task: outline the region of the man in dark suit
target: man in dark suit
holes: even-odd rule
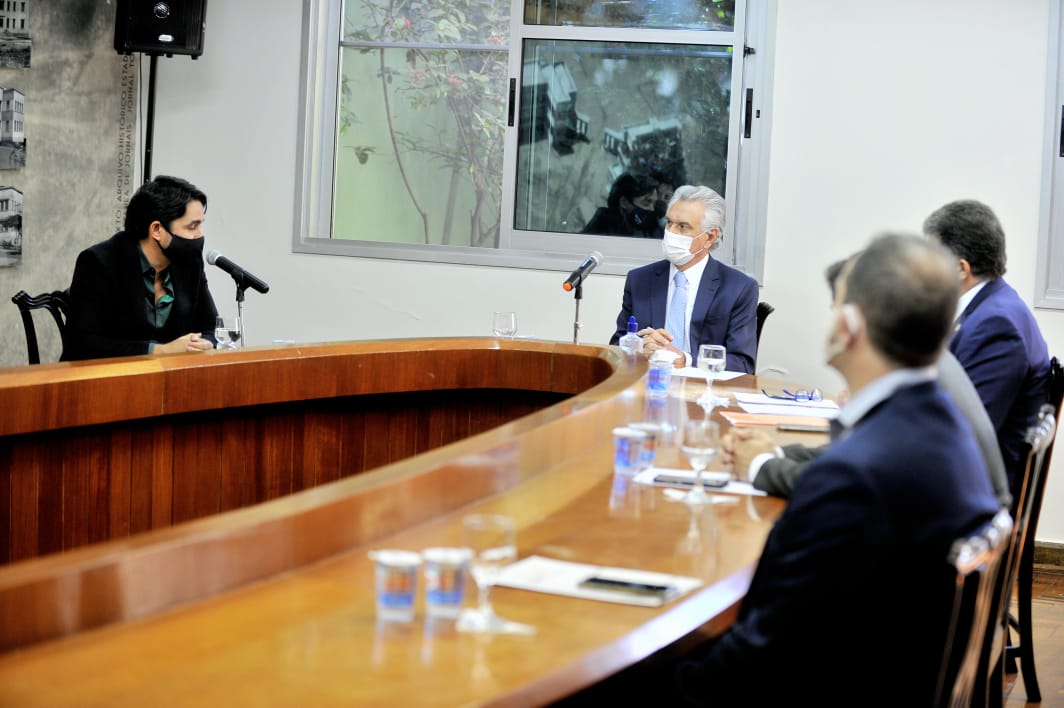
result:
[[[665,259],[630,271],[625,282],[621,309],[611,344],[617,344],[626,331],[629,317],[634,315],[642,328],[638,333],[643,339],[643,352],[649,355],[658,350],[667,350],[675,355],[675,366],[694,364],[700,344],[721,344],[727,348],[726,370],[753,373],[756,354],[756,312],[759,286],[753,278],[712,258],[709,252],[719,246],[725,224],[725,203],[722,197],[707,187],[684,185],[674,192],[668,207],[663,245]]]
[[[950,202],[933,213],[924,222],[924,233],[946,247],[958,258],[961,292],[955,328],[949,347],[969,375],[995,428],[1015,499],[1025,466],[1024,433],[1034,421],[1040,406],[1046,402],[1050,362],[1046,343],[1031,311],[1012,287],[1003,280],[1006,261],[1004,233],[999,221],[989,207],[973,199]]]
[[[206,195],[187,181],[172,177],[160,176],[142,186],[131,199],[126,210],[124,231],[79,253],[70,289],[70,304],[64,337],[63,361],[153,353],[195,352],[213,349],[216,307],[209,291],[204,271],[202,226],[207,202]]]
[[[950,331],[958,292],[954,266],[944,249],[922,237],[880,237],[859,255],[840,286],[826,348],[826,360],[844,376],[852,395],[837,417],[842,429],[833,445],[797,480],[789,504],[770,533],[736,623],[701,655],[678,667],[677,690],[691,703],[719,706],[835,705],[890,706],[931,704],[947,634],[953,579],[945,558],[953,541],[991,518],[999,507],[970,429],[936,383],[933,367]],[[826,688],[824,670],[832,676]]]
[[[825,451],[828,446],[810,448],[801,444],[777,446],[773,437],[759,428],[734,428],[721,439],[722,462],[726,465],[732,465],[737,476],[750,479],[755,488],[777,496],[789,497],[798,478],[813,460]],[[973,385],[958,360],[949,351],[943,351],[937,363],[937,372],[939,385],[955,405],[971,428],[978,444],[995,493],[1002,506],[1009,507],[1012,499],[1009,484],[994,428]],[[826,271],[825,275],[834,300],[836,292],[836,282],[848,260],[834,262]]]

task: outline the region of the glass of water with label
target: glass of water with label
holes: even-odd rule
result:
[[[216,318],[216,325],[214,333],[217,342],[216,349],[235,349],[241,345],[241,325],[239,317],[234,317],[228,326],[224,317],[220,316]]]
[[[727,404],[727,400],[715,396],[712,391],[712,383],[716,376],[725,370],[726,362],[726,348],[722,345],[704,344],[699,347],[697,367],[706,373],[706,389],[697,402],[706,409],[714,406]]]
[[[471,570],[478,592],[478,607],[464,609],[458,619],[456,627],[459,631],[490,634],[532,634],[535,630],[531,626],[503,619],[496,615],[490,600],[490,593],[499,578],[503,568],[516,560],[515,526],[513,520],[507,516],[487,514],[474,514],[463,517],[463,543],[472,551]]]

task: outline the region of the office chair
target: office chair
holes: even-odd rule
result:
[[[69,303],[68,298],[68,291],[55,291],[35,296],[31,296],[22,289],[12,297],[12,302],[18,306],[23,322],[27,344],[28,364],[40,364],[40,355],[36,330],[32,314],[33,310],[42,308],[48,311],[56,323],[61,339],[64,333],[66,317]]]
[[[756,317],[756,346],[759,348],[760,339],[765,321],[770,314],[774,312],[775,308],[765,301],[760,301],[757,306]]]
[[[985,668],[980,665],[984,637],[991,620],[993,592],[1012,528],[1012,520],[1007,510],[1003,509],[973,534],[956,540],[951,547],[947,560],[955,572],[955,582],[951,612],[937,685],[934,705],[939,707],[966,708],[971,705],[980,670]]]
[[[1034,544],[1055,437],[1055,429],[1048,436],[1048,443],[1043,453],[1037,476],[1033,476],[1027,493],[1030,498],[1030,511],[1022,541],[1016,578],[1017,600],[1017,610],[1015,615],[1009,614],[1008,623],[1018,634],[1016,642],[1008,645],[1005,652],[1008,673],[1015,673],[1017,658],[1028,702],[1040,702],[1041,698],[1033,654],[1032,589],[1034,554]],[[1064,371],[1057,357],[1052,357],[1048,388],[1048,402],[1050,421],[1059,412],[1064,396]]]

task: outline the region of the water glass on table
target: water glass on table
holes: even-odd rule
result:
[[[681,450],[695,472],[695,486],[684,496],[683,501],[689,504],[707,504],[711,502],[711,497],[705,491],[704,471],[716,456],[720,447],[720,435],[719,426],[716,422],[708,420],[689,420],[684,424]]]
[[[239,317],[235,317],[231,320],[231,324],[227,326],[223,317],[220,316],[216,318],[216,324],[214,334],[217,342],[216,349],[234,349],[241,345],[241,325]]]
[[[726,348],[722,345],[704,344],[699,347],[697,363],[697,367],[706,373],[706,389],[697,402],[704,407],[709,407],[727,404],[727,400],[715,396],[712,391],[712,383],[716,375],[724,371],[726,364]]]
[[[492,328],[495,335],[501,337],[514,338],[517,332],[516,315],[514,312],[493,312],[493,323]]]
[[[503,515],[473,514],[463,518],[463,543],[472,551],[471,570],[478,592],[478,607],[464,609],[459,616],[456,628],[463,632],[490,634],[531,634],[536,631],[533,627],[501,618],[496,615],[490,601],[490,593],[501,574],[503,568],[516,560],[515,526],[512,519]]]

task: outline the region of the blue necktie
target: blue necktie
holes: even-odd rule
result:
[[[674,277],[675,286],[673,296],[668,308],[665,329],[674,336],[673,345],[682,352],[687,352],[686,331],[686,313],[688,281],[684,273],[678,271]]]

